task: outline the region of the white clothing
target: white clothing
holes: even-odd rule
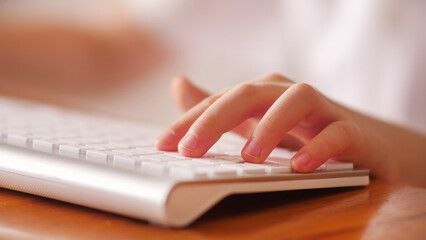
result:
[[[426,48],[426,0],[288,0],[283,1],[273,0],[266,1],[258,0],[190,0],[172,1],[150,0],[126,0],[116,2],[133,21],[151,27],[163,40],[163,44],[174,52],[171,61],[159,71],[150,74],[151,81],[143,81],[127,86],[104,99],[83,99],[81,103],[106,112],[167,124],[177,118],[178,113],[169,97],[168,82],[174,75],[183,74],[188,76],[198,85],[213,92],[256,78],[270,72],[278,72],[298,82],[307,82],[332,99],[356,110],[426,132]],[[86,24],[105,1],[92,1],[76,22]],[[62,11],[76,11],[88,1],[65,1]],[[99,12],[101,16],[92,21],[101,24],[114,16],[111,6]],[[44,0],[32,7],[53,6],[61,8],[57,1]],[[59,12],[54,16],[74,16]]]
[[[425,47],[426,39],[426,2],[419,0],[400,1],[396,0],[328,0],[306,1],[296,0],[280,1],[240,0],[215,0],[201,1],[186,0],[161,12],[162,5],[158,3],[151,5],[148,11],[158,14],[149,18],[155,20],[155,26],[165,39],[173,40],[169,46],[173,46],[177,54],[176,65],[165,72],[176,74],[184,73],[197,84],[211,91],[217,91],[244,81],[256,78],[269,72],[278,72],[298,82],[308,82],[327,96],[347,106],[374,116],[412,127],[426,132],[426,51]],[[147,23],[146,15],[139,20]],[[163,95],[154,101],[164,101]],[[164,82],[173,76],[165,76]]]

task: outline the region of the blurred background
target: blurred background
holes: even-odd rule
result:
[[[271,72],[277,72],[297,82],[307,82],[332,99],[352,108],[380,118],[426,132],[426,27],[426,1],[418,0],[323,0],[311,1],[289,0],[285,1],[237,0],[178,0],[174,1],[154,0],[93,0],[89,1],[33,0],[0,0],[0,94],[28,98],[80,108],[111,115],[165,125],[177,118],[179,114],[169,96],[169,82],[176,75],[186,75],[197,85],[211,92],[216,92],[242,82],[254,79]]]

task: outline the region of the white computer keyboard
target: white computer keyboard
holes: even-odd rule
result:
[[[166,225],[179,226],[187,225],[203,211],[225,195],[235,192],[256,192],[311,188],[362,185],[368,184],[368,171],[355,171],[352,163],[341,162],[330,160],[310,174],[299,174],[292,171],[289,160],[295,153],[282,149],[275,149],[263,164],[245,163],[239,154],[245,141],[235,136],[228,136],[213,146],[205,156],[198,158],[185,157],[176,152],[158,151],[154,146],[154,140],[162,129],[152,126],[138,123],[113,120],[86,113],[79,113],[49,106],[5,98],[0,98],[0,148],[0,172],[0,187],[4,187],[58,199],[117,213],[148,220]],[[231,182],[213,197],[201,208],[193,213],[191,218],[170,221],[162,211],[166,211],[171,192],[183,183],[214,183],[218,186],[225,180]],[[110,197],[111,202],[123,201],[127,198],[126,205],[133,201],[137,204],[146,202],[152,209],[140,207],[146,211],[136,214],[134,210],[119,208],[106,202],[100,204],[89,193],[96,192],[100,196]],[[72,196],[72,191],[87,192],[86,198]],[[143,185],[138,192],[132,191],[130,186],[139,184]],[[19,155],[14,155],[19,149],[27,149]],[[156,208],[162,209],[155,213],[146,213]],[[79,178],[85,178],[90,180],[78,182]],[[105,183],[110,179],[115,179],[113,183]],[[37,153],[33,160],[31,152]],[[46,170],[46,165],[53,167]],[[40,156],[40,152],[48,154]],[[238,181],[239,185],[231,185]],[[189,212],[194,209],[188,207]],[[81,170],[69,170],[73,168]]]
[[[277,149],[273,151],[268,159],[262,164],[245,163],[240,154],[243,142],[235,139],[217,143],[203,158],[190,158],[182,156],[177,152],[168,152],[158,151],[154,146],[154,140],[159,132],[157,128],[137,124],[118,122],[104,119],[99,117],[84,115],[47,107],[13,103],[9,101],[9,106],[0,109],[0,129],[1,139],[3,143],[45,152],[76,158],[85,161],[90,161],[107,165],[111,167],[119,167],[172,177],[199,178],[205,178],[219,176],[241,176],[249,174],[266,174],[288,173],[292,172],[289,160],[294,153],[283,149]],[[318,168],[317,171],[340,170],[353,169],[353,163],[339,162],[331,160]]]

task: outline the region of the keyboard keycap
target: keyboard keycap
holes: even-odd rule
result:
[[[193,158],[192,160],[196,162],[198,162],[202,163],[215,165],[228,164],[233,164],[237,163],[235,161],[227,160],[212,158]]]
[[[141,166],[141,161],[134,158],[130,156],[123,156],[115,155],[112,162],[114,166],[115,165],[130,168],[137,168]]]
[[[142,170],[146,172],[151,172],[155,174],[160,174],[164,175],[167,174],[170,166],[167,165],[161,162],[142,162],[141,167]]]
[[[24,135],[16,134],[7,134],[6,137],[6,142],[9,144],[24,147],[28,147],[29,143],[29,139]]]
[[[329,160],[323,165],[325,165],[325,169],[326,171],[341,170],[352,170],[353,168],[353,163],[349,162],[344,162],[333,160]]]
[[[259,167],[264,168],[267,173],[272,173],[270,174],[279,173],[291,173],[292,171],[291,167],[287,165],[273,163],[269,163],[255,164],[247,163],[245,164],[252,165],[256,165]]]
[[[46,152],[59,152],[59,146],[62,144],[75,144],[75,142],[71,140],[49,140],[39,139],[35,139],[32,141],[32,145],[33,149]]]
[[[143,149],[137,148],[135,149],[127,149],[111,150],[114,152],[118,154],[136,156],[147,155],[151,155],[164,154],[161,152],[156,150],[150,149]]]
[[[244,163],[244,159],[240,156],[219,156],[215,157],[215,158],[223,160],[230,161],[236,163]]]
[[[181,167],[177,166],[175,167],[171,167],[169,171],[170,171],[170,176],[181,178],[179,177],[188,178],[204,178],[208,177],[208,172],[204,170],[187,168],[188,167]]]
[[[114,150],[122,149],[126,149],[130,148],[128,146],[124,144],[114,143],[100,143],[96,144],[86,144],[85,146],[88,148],[103,150]]]
[[[234,169],[224,167],[220,166],[211,166],[207,167],[198,167],[194,169],[195,171],[204,172],[202,171],[206,172],[207,175],[211,177],[216,176],[233,176],[237,175],[237,171]]]
[[[87,150],[96,150],[83,145],[74,145],[62,144],[60,145],[59,146],[59,154],[62,155],[78,158],[85,158],[85,157]]]
[[[113,160],[114,153],[112,151],[104,150],[87,150],[86,155],[86,160],[98,162],[103,163],[108,163],[108,162]]]
[[[226,165],[221,165],[225,168],[230,168],[236,170],[239,175],[250,174],[260,174],[265,173],[265,168],[257,166],[254,164],[224,164]]]

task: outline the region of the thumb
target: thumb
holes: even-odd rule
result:
[[[190,109],[205,98],[209,96],[209,94],[191,83],[191,82],[184,77],[180,76],[173,79],[170,85],[170,89],[172,98],[176,105],[184,112]]]

